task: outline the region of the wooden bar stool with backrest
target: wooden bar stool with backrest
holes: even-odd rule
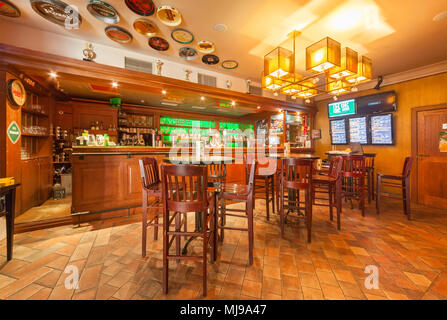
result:
[[[308,242],[311,242],[312,210],[312,205],[313,201],[312,196],[312,184],[313,162],[314,161],[307,159],[286,158],[281,161],[281,176],[282,178],[280,182],[280,216],[281,236],[284,237],[284,232],[285,216],[284,209],[305,209],[305,216],[307,231]],[[286,187],[289,190],[294,189],[298,195],[299,191],[304,189],[305,195],[304,207],[300,206],[301,203],[297,195],[296,200],[291,200],[290,195],[287,200],[287,207],[285,204],[285,191]]]
[[[365,166],[365,157],[362,155],[349,155],[343,156],[342,177],[343,180],[342,197],[351,201],[351,207],[352,205],[352,199],[355,199],[359,201],[359,206],[362,212],[362,216],[365,216],[365,173],[366,175]]]
[[[406,214],[409,221],[411,219],[410,202],[410,181],[411,169],[413,161],[413,158],[409,157],[405,157],[404,166],[403,165],[402,175],[393,175],[377,174],[377,186],[376,207],[376,211],[379,215],[381,197],[383,196],[395,198],[401,198],[394,194],[382,192],[382,186],[389,187],[396,187],[402,189],[402,197],[405,216]],[[390,181],[400,181],[397,183]]]
[[[316,171],[312,178],[313,185],[312,188],[313,195],[314,205],[325,206],[329,206],[330,218],[331,222],[333,219],[333,208],[335,205],[337,212],[337,229],[340,230],[341,228],[341,219],[340,215],[341,209],[342,177],[341,173],[342,171],[343,159],[339,156],[335,157],[332,157],[330,164],[329,170],[324,170]],[[315,203],[315,200],[327,200],[324,198],[319,198],[315,197],[315,193],[328,193],[328,204]]]
[[[161,213],[163,208],[162,195],[162,187],[159,175],[159,169],[155,158],[146,158],[148,157],[139,160],[140,170],[142,185],[142,256],[146,257],[147,231],[148,227],[154,227],[154,240],[158,240],[158,228],[162,226],[159,222],[160,211]],[[148,217],[149,209],[153,209],[152,214]]]
[[[221,188],[220,197],[222,204],[217,228],[221,230],[220,242],[224,240],[224,230],[229,230],[248,231],[249,257],[249,264],[253,265],[253,251],[254,237],[253,214],[253,201],[254,179],[256,167],[256,163],[254,159],[245,163],[246,179],[246,185],[236,184],[223,184]],[[248,220],[247,224],[247,228],[226,227],[226,216],[231,216],[241,218],[245,218]],[[246,203],[246,210],[236,209],[227,209],[225,202],[226,200]],[[242,212],[246,214],[244,215],[229,213],[227,212]]]
[[[364,153],[363,155],[365,158],[365,165],[367,185],[368,199],[368,203],[371,203],[371,200],[374,200],[375,188],[375,163],[374,165],[376,155],[372,153]]]
[[[256,188],[264,188],[265,192],[266,210],[266,217],[269,221],[270,211],[270,201],[272,204],[272,212],[275,212],[275,192],[274,179],[276,172],[276,165],[274,169],[270,168],[271,161],[274,161],[266,157],[261,161],[267,163],[260,163],[259,159],[256,159],[256,167],[254,187],[254,198],[256,198]],[[256,182],[260,182],[263,184],[256,184]],[[252,206],[255,207],[255,204]]]
[[[211,247],[211,261],[214,262],[216,255],[216,234],[215,229],[216,225],[214,205],[215,205],[214,194],[208,191],[207,166],[187,165],[161,165],[162,194],[164,204],[163,211],[163,232],[164,236],[163,247],[163,284],[164,292],[168,293],[168,280],[169,260],[174,260],[178,259],[187,260],[198,260],[203,262],[203,295],[206,296],[207,286],[207,253],[208,247]],[[199,237],[203,239],[203,249],[202,256],[191,256],[181,255],[180,248],[180,242],[182,236]],[[181,220],[182,216],[186,216],[187,212],[200,212],[202,217],[201,228],[193,232],[181,231],[181,225],[183,224]],[[176,254],[171,254],[169,250],[175,240],[176,244]],[[171,225],[175,219],[175,225]]]

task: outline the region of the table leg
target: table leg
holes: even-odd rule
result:
[[[7,212],[6,216],[7,238],[7,261],[11,260],[13,256],[13,247],[14,229],[14,225],[15,203],[15,195],[16,189],[11,189],[6,196],[6,208]]]

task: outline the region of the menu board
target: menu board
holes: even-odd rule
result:
[[[344,118],[340,120],[330,120],[331,140],[332,144],[347,144],[346,126],[346,122]]]
[[[371,144],[388,145],[393,144],[393,135],[392,118],[392,114],[386,114],[384,115],[370,116],[371,136]]]
[[[334,102],[328,104],[328,114],[329,118],[336,117],[351,115],[354,115],[356,112],[356,106],[355,99],[349,99],[351,100],[346,100]]]
[[[359,117],[355,118],[349,118],[349,125],[350,143],[357,142],[361,144],[367,144],[368,142],[367,128],[366,117]]]

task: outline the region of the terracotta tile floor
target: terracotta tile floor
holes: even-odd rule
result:
[[[336,231],[336,222],[330,222],[326,207],[314,207],[312,244],[305,243],[306,233],[303,220],[291,219],[287,226],[285,240],[279,237],[278,215],[272,215],[270,223],[266,221],[263,200],[257,200],[255,224],[255,240],[254,265],[248,266],[247,234],[237,231],[227,232],[224,242],[218,246],[218,259],[214,265],[209,264],[209,291],[207,299],[447,299],[447,212],[423,207],[414,207],[414,220],[409,222],[403,215],[400,202],[388,200],[381,215],[376,217],[373,204],[369,205],[364,219],[357,209],[352,210],[346,205],[342,217],[342,231]],[[141,228],[138,215],[130,218],[113,219],[97,222],[78,228],[67,226],[15,235],[14,259],[6,264],[5,241],[0,242],[0,299],[201,299],[201,264],[197,262],[171,262],[169,295],[162,294],[162,280],[161,240],[154,242],[150,231],[147,258],[141,258],[140,240]],[[364,283],[367,274],[363,271],[370,264],[379,269],[379,289],[366,289]],[[80,281],[78,289],[66,289],[64,284],[71,273],[64,272],[67,266],[76,266],[79,271]],[[189,250],[199,252],[201,243],[198,239]],[[228,224],[239,225],[246,223],[228,217]]]

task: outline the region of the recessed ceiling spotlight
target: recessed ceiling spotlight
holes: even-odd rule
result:
[[[335,95],[333,98],[334,101],[337,101],[338,99],[339,98]]]
[[[291,96],[291,99],[296,100],[297,97],[295,96]]]
[[[305,101],[306,103],[310,103],[311,101],[308,97]]]
[[[279,113],[282,113],[282,109],[279,109]]]
[[[50,72],[49,74],[51,78],[56,78],[57,76],[58,75],[54,72]]]
[[[357,92],[358,90],[358,88],[356,87],[352,87],[351,90],[353,92]]]
[[[257,106],[257,109],[260,109],[261,107],[262,106]]]
[[[146,101],[144,100],[139,101],[142,103],[143,103]]]
[[[162,90],[162,94],[164,95],[168,92],[166,90]]]
[[[118,83],[117,82],[113,82],[111,83],[112,87],[116,88],[117,86],[118,88]]]
[[[443,11],[445,12],[442,12],[436,15],[433,19],[433,21],[439,21],[443,19],[447,18],[447,11]]]
[[[214,30],[217,32],[223,32],[227,30],[228,29],[226,25],[224,24],[217,24],[214,26]]]
[[[201,96],[201,100],[204,101],[205,99],[205,97],[203,96]]]
[[[278,92],[276,91],[272,94],[276,97],[278,96]]]
[[[235,106],[236,102],[235,104],[235,101],[232,101],[232,106]]]

